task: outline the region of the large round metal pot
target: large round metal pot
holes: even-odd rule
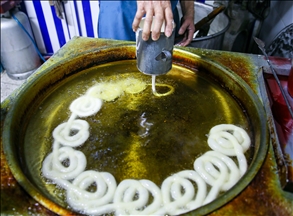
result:
[[[98,48],[92,43],[93,47],[86,51],[73,53],[60,61],[54,62],[54,56],[50,66],[44,65],[41,72],[33,75],[21,89],[6,117],[4,126],[3,139],[4,150],[10,169],[17,180],[26,191],[36,200],[49,209],[59,214],[74,214],[70,208],[68,208],[66,203],[60,201],[58,195],[47,190],[48,185],[45,184],[40,173],[40,165],[44,155],[41,149],[45,148],[49,149],[52,148],[40,143],[27,144],[26,133],[34,133],[28,130],[35,112],[45,107],[40,107],[41,103],[49,98],[54,99],[54,93],[60,88],[67,85],[72,79],[81,80],[83,76],[87,76],[87,70],[98,66],[108,65],[111,69],[113,65],[118,65],[117,70],[117,74],[126,67],[135,70],[135,44],[122,44],[107,46],[107,44]],[[215,210],[230,201],[242,191],[252,180],[260,168],[265,157],[269,141],[265,114],[261,103],[256,95],[250,88],[241,78],[231,71],[205,58],[180,49],[174,49],[174,67],[183,67],[196,73],[204,71],[206,78],[216,81],[228,93],[232,95],[245,113],[252,142],[248,157],[248,170],[234,187],[221,195],[216,200],[193,211],[189,214],[199,215],[206,214]],[[200,104],[198,104],[199,109],[191,110],[189,112],[197,112],[205,118],[210,117],[203,114],[204,110],[200,110]],[[63,113],[53,113],[52,116],[42,117],[44,124],[54,116]],[[54,101],[54,105],[62,107],[64,105],[63,100]],[[66,91],[67,93],[63,95],[64,101],[73,92]],[[50,134],[52,130],[51,125],[50,127],[41,129],[46,131]],[[65,55],[65,52],[60,51],[57,55],[61,56]],[[212,106],[213,113],[217,112],[217,108]],[[84,87],[83,81],[79,86]],[[233,118],[232,115],[227,118]],[[193,87],[191,83],[189,87]]]
[[[223,41],[224,39],[225,33],[228,29],[230,24],[230,21],[228,17],[222,12],[223,13],[218,14],[212,22],[210,26],[210,28],[206,36],[198,37],[194,38],[189,46],[199,48],[211,49],[218,50],[222,50]],[[213,6],[206,4],[205,4],[198,2],[194,2],[194,8],[195,12],[194,19],[194,23],[196,23],[207,16],[207,15],[213,11]]]

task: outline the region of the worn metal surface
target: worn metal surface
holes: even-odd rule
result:
[[[283,155],[284,161],[287,168],[285,178],[282,182],[283,189],[288,191],[293,192],[293,154],[292,150],[293,142],[293,119],[290,115],[290,113],[276,80],[272,74],[269,67],[267,68],[264,67],[264,76],[268,94],[270,100],[270,104],[278,137],[279,143],[278,147]],[[274,67],[279,78],[280,83],[284,91],[289,103],[293,106],[293,99],[288,92],[289,88],[289,75],[291,68],[291,59],[283,58],[273,58],[271,61]]]
[[[224,206],[211,213],[211,215],[263,214],[265,215],[274,213],[284,215],[289,215],[292,210],[292,194],[283,191],[280,185],[278,168],[272,143],[270,144],[268,153],[264,164],[254,179],[245,190],[244,190],[234,199]],[[32,213],[49,214],[54,214],[32,199],[17,183],[11,173],[6,162],[2,149],[2,135],[1,137],[1,195],[4,194],[1,198],[1,212],[9,214],[13,214],[17,213],[24,214]],[[265,97],[258,73],[259,69],[259,63],[256,56],[249,56],[241,54],[220,52],[189,48],[184,48],[184,50],[200,55],[221,64],[237,73],[240,76],[249,84],[255,93],[264,101]],[[42,72],[58,61],[58,62],[66,60],[67,57],[71,55],[93,52],[102,52],[99,48],[109,46],[116,46],[120,50],[119,45],[130,45],[126,42],[115,42],[93,39],[78,39],[74,41],[74,46],[69,49],[62,49],[56,54],[56,58],[52,58],[43,65],[40,71],[36,72],[35,78]],[[3,125],[7,112],[14,101],[16,95],[24,86],[1,104],[1,127]],[[131,55],[134,57],[135,53],[124,53],[129,51],[121,48],[121,58]],[[59,80],[65,79],[66,74],[60,74]],[[98,62],[108,62],[110,59],[99,59]],[[75,68],[69,68],[69,70],[79,71],[78,64]],[[180,64],[180,56],[177,56],[177,63]],[[109,55],[111,61],[111,50],[107,50]],[[43,85],[41,78],[37,85]],[[80,59],[80,61],[87,61],[87,59]],[[7,196],[12,193],[16,196]],[[30,88],[37,88],[35,85]],[[60,213],[66,214],[66,211]]]

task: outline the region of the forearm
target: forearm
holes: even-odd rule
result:
[[[182,8],[183,17],[186,18],[194,19],[194,1],[188,0],[180,0],[181,10]]]

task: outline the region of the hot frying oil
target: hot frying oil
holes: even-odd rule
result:
[[[31,155],[25,158],[28,167],[27,174],[33,178],[37,175],[42,176],[41,172],[42,162],[47,154],[51,152],[53,143],[52,132],[58,125],[68,120],[71,114],[69,107],[72,101],[85,93],[87,89],[98,83],[105,82],[112,82],[133,77],[148,83],[147,88],[142,92],[135,94],[124,93],[114,101],[104,102],[100,111],[93,116],[82,118],[90,124],[90,138],[81,146],[76,148],[84,153],[87,159],[87,165],[86,170],[109,172],[113,175],[118,183],[125,179],[148,179],[160,186],[165,179],[174,173],[188,169],[193,169],[193,163],[196,158],[210,149],[207,143],[207,135],[212,127],[219,124],[234,124],[249,131],[248,121],[241,107],[232,96],[215,81],[200,71],[195,72],[179,66],[173,65],[173,69],[166,75],[156,77],[156,84],[165,84],[174,88],[174,92],[170,95],[159,97],[152,93],[152,78],[137,71],[135,62],[124,61],[126,63],[114,63],[97,66],[81,72],[77,76],[65,81],[53,92],[48,95],[41,103],[36,105],[27,128],[25,139],[25,154]],[[49,184],[43,188],[54,199],[61,202],[53,193],[54,185]],[[46,185],[46,179],[39,178],[36,183]],[[159,85],[156,91],[160,91]],[[165,87],[161,87],[163,92]]]

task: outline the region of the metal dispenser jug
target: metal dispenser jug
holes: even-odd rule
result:
[[[136,33],[136,46],[137,68],[143,73],[149,75],[161,75],[165,74],[172,69],[172,63],[173,49],[175,37],[175,23],[173,23],[173,29],[172,34],[169,38],[165,36],[164,31],[165,25],[162,26],[161,31],[160,38],[156,41],[152,40],[151,36],[146,42],[142,38],[142,31],[145,19],[143,18]]]

